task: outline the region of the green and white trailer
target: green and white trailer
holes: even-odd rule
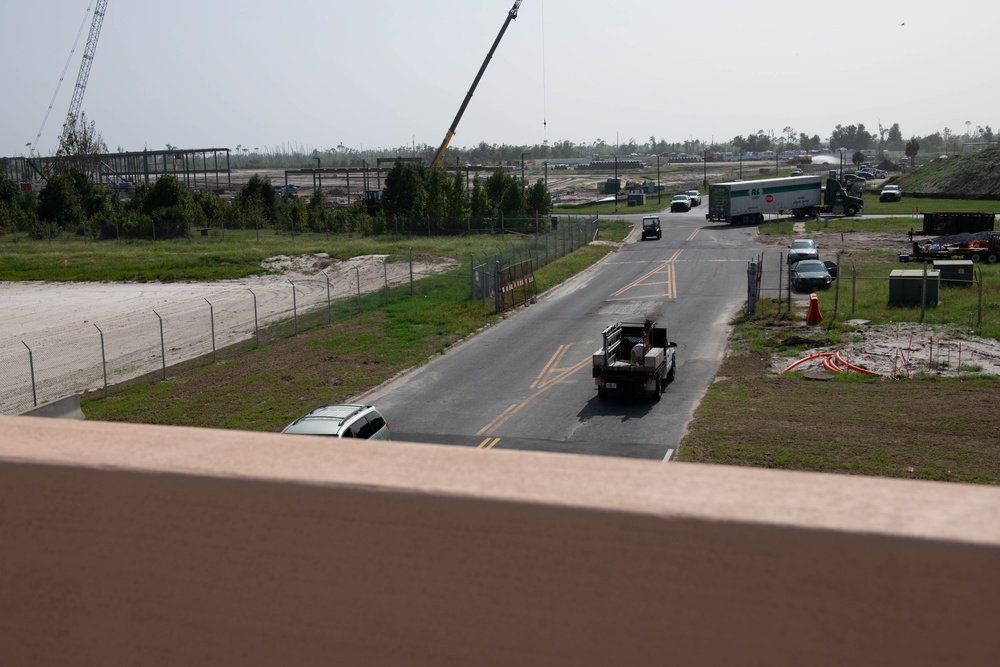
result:
[[[766,213],[789,212],[798,219],[812,217],[820,213],[839,214],[851,217],[863,211],[864,204],[862,199],[848,194],[835,177],[836,172],[830,172],[823,187],[824,177],[818,175],[800,176],[720,183],[709,185],[709,207],[705,217],[711,221],[720,221],[735,224],[758,224],[763,222]]]

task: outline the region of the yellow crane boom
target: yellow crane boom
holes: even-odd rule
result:
[[[451,140],[455,134],[458,124],[464,113],[482,76],[507,28],[511,21],[517,18],[517,12],[522,0],[516,0],[486,57],[479,70],[461,106],[432,162],[431,167],[437,166],[442,160]]]

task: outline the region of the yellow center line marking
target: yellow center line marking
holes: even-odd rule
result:
[[[588,357],[580,361],[570,368],[560,372],[540,385],[535,392],[530,395],[519,404],[513,404],[486,426],[474,435],[487,437],[477,448],[492,448],[500,438],[487,446],[487,442],[496,430],[523,408],[551,387],[591,364],[592,358]]]
[[[698,234],[701,230],[701,228],[697,228],[686,240],[688,241],[692,241]]]
[[[640,284],[645,280],[658,273],[669,265],[667,261],[660,265],[660,266],[644,275],[610,295],[611,297],[619,296],[626,291]]]
[[[537,387],[544,376],[552,370],[563,358],[573,344],[573,343],[566,345],[560,345],[556,351],[530,386],[531,390]]]
[[[476,448],[483,449],[491,449],[499,442],[500,438],[494,438],[486,437]]]
[[[641,284],[659,284],[657,283],[645,283],[646,280],[666,269],[669,275],[674,274],[674,280],[676,275],[673,269],[673,262],[676,261],[683,251],[683,249],[677,249],[672,256],[661,265],[610,295],[611,298],[620,296],[627,291]],[[674,289],[672,298],[676,298],[676,289]]]
[[[518,404],[511,404],[506,410],[475,434],[476,436],[487,434],[493,430],[498,425],[497,422],[503,418],[516,408],[518,408]]]

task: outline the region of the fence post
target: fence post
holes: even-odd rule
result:
[[[331,289],[331,284],[329,275],[327,274],[325,270],[321,270],[321,272],[324,276],[326,280],[327,290],[328,318],[328,324],[332,323],[332,312]]]
[[[983,272],[981,268],[979,268],[979,280],[978,309],[978,319],[977,328],[981,330],[983,319]]]
[[[257,298],[255,294],[251,288],[247,288],[253,296],[254,308],[255,337],[256,347],[260,346],[259,334],[258,317],[258,313]]]
[[[153,312],[158,317],[161,343],[162,376],[164,381],[167,379],[166,373],[165,354],[165,347],[163,325],[163,319],[154,308]]]
[[[502,284],[501,276],[502,270],[501,260],[495,260],[495,271],[494,275],[495,295],[495,313],[500,314],[503,310],[503,295],[501,290]]]
[[[29,364],[32,388],[33,402],[33,407],[38,407],[37,399],[36,384],[33,360],[33,353],[30,347],[22,340],[22,343],[28,351],[29,357]]]
[[[778,310],[780,314],[782,308],[783,300],[784,276],[783,263],[779,258],[779,263],[778,270],[779,274],[778,287]],[[763,265],[763,256],[762,254],[761,259]],[[789,310],[789,315],[791,314]]]
[[[384,280],[384,285],[385,305],[387,306],[389,302],[389,289],[387,273],[387,264],[386,260],[383,260]]]
[[[756,262],[752,261],[748,264],[747,277],[748,283],[747,311],[749,316],[753,316],[756,311],[756,302],[757,298],[756,287],[757,267]]]
[[[359,267],[355,266],[357,281],[358,310],[359,314],[362,311],[361,293],[360,276]]]
[[[856,264],[852,263],[852,306],[851,311],[852,317],[855,313],[856,303],[856,285],[857,271]],[[838,267],[838,280],[840,279],[839,272],[839,264]]]
[[[836,320],[838,315],[839,297],[839,286],[840,282],[839,277],[836,282],[835,291],[835,303],[834,310],[833,319]],[[838,273],[839,275],[839,269],[841,254],[838,250],[837,257]]]
[[[216,340],[215,336],[214,317],[214,308],[207,298],[203,297],[206,302],[209,306],[210,310],[211,332],[212,345],[213,355],[213,363],[217,361]]]
[[[408,250],[409,266],[409,271],[410,293],[411,299],[414,295],[414,288],[413,265],[413,259],[412,246],[410,246]]]
[[[98,325],[94,324],[100,335],[102,359],[103,381],[104,379],[104,395],[106,399],[108,396],[108,386],[106,362],[105,348],[105,344],[103,332]]]
[[[921,294],[921,309],[920,322],[924,321],[926,301],[926,293],[927,271],[927,262],[923,262],[923,269],[921,287],[922,287]]]
[[[296,290],[294,282],[289,279],[288,280],[292,287],[293,299],[293,333],[297,335],[297,301]]]

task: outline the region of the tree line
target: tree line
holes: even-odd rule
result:
[[[330,208],[321,189],[304,198],[278,191],[268,179],[254,174],[235,196],[228,199],[208,190],[190,190],[174,174],[162,175],[150,184],[141,183],[127,189],[105,187],[95,182],[97,156],[108,151],[98,130],[82,116],[79,124],[65,128],[57,155],[62,157],[40,191],[21,191],[19,185],[0,173],[0,234],[23,232],[36,239],[54,238],[66,232],[94,239],[160,239],[192,236],[193,229],[216,224],[231,228],[272,229],[278,233],[317,232],[379,234],[391,231],[403,233],[458,233],[475,227],[487,229],[503,225],[505,220],[533,218],[537,230],[539,217],[550,213],[553,202],[542,180],[530,186],[501,168],[482,179],[478,174],[468,190],[461,169],[450,177],[446,169],[398,161],[387,174],[380,206],[373,207],[361,199],[346,207]]]

